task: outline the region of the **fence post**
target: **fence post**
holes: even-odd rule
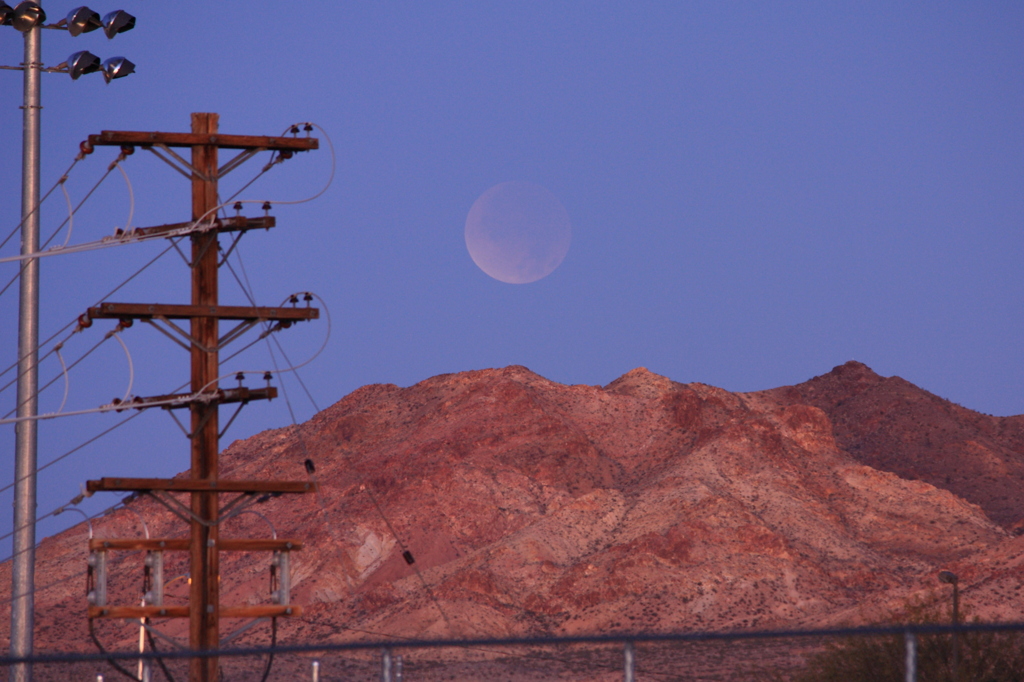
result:
[[[320,664],[319,660],[313,660],[311,665],[312,671],[312,676],[311,678],[312,682],[319,682],[319,674]]]
[[[626,642],[624,646],[624,682],[635,682],[635,650],[633,642]]]
[[[381,682],[394,682],[392,666],[392,655],[390,649],[384,649],[382,656],[382,663]]]
[[[906,667],[906,682],[916,682],[917,678],[917,642],[915,634],[909,630],[905,632]]]

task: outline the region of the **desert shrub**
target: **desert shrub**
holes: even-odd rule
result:
[[[957,634],[959,644],[956,676],[953,667],[953,638],[951,634],[917,636],[917,669],[919,682],[1019,682],[1024,680],[1024,632],[962,632]],[[804,668],[789,677],[794,682],[904,682],[906,649],[903,635],[851,637],[828,645],[824,651],[811,657]],[[901,614],[892,616],[877,625],[951,623],[951,616],[936,607],[912,604]]]

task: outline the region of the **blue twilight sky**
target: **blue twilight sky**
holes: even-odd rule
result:
[[[54,66],[75,50],[130,57],[138,73],[105,87],[100,76],[43,75],[43,188],[48,188],[71,162],[80,140],[103,129],[186,131],[191,111],[220,112],[222,133],[278,134],[295,121],[313,121],[328,131],[338,152],[335,181],[317,201],[274,208],[278,228],[242,240],[242,261],[261,304],[276,304],[293,291],[312,290],[325,300],[333,323],[326,349],[301,375],[320,410],[367,382],[409,385],[438,373],[520,364],[561,383],[605,384],[638,365],[680,381],[751,391],[800,382],[853,358],[984,413],[1024,413],[1022,216],[1024,198],[1024,5],[1018,2],[627,2],[402,3],[310,2],[156,3],[126,0],[120,6],[139,16],[136,30],[116,37],[44,32],[44,62]],[[462,239],[466,213],[481,192],[509,179],[540,183],[561,200],[573,222],[573,245],[559,270],[533,285],[507,285],[489,278],[472,263]],[[154,409],[40,474],[40,514],[75,496],[81,481],[106,475],[168,476],[188,468],[187,443],[166,414]],[[166,247],[163,242],[44,259],[42,333],[49,336]],[[139,150],[124,165],[135,194],[134,226],[188,220],[188,182],[153,156]],[[0,184],[0,239],[19,219],[21,80],[19,72],[0,70]],[[139,323],[122,335],[133,359],[136,395],[165,394],[187,379],[187,356],[155,331]],[[128,376],[124,352],[111,339],[73,370],[66,410],[94,407],[124,393]],[[295,200],[316,193],[330,173],[330,153],[325,149],[278,166],[242,193],[248,199]],[[125,225],[129,204],[125,181],[115,170],[76,217],[70,243],[95,240]],[[109,300],[129,302],[188,302],[188,272],[173,250]],[[123,418],[110,413],[41,422],[39,463],[47,462]],[[291,423],[285,400],[248,406],[222,442]],[[322,322],[292,328],[277,337],[295,363],[308,357],[321,345],[328,326]],[[74,168],[66,187],[76,203],[100,177],[115,153],[103,148]],[[16,286],[0,297],[2,367],[15,360]],[[64,346],[68,363],[100,341],[112,324],[99,322]],[[224,372],[272,368],[266,346],[259,344],[224,366]],[[0,426],[0,486],[13,479],[13,428]],[[0,26],[0,63],[21,61],[21,35]],[[293,380],[284,379],[297,420],[307,420],[316,409]],[[44,205],[44,237],[68,213],[59,191]],[[262,162],[251,162],[221,181],[224,196],[256,174]],[[60,381],[42,396],[41,411],[57,410],[64,390]],[[245,303],[229,272],[221,273],[225,302]],[[45,1],[52,21],[79,3]],[[65,516],[41,524],[44,536],[75,520]],[[44,381],[60,372],[53,356],[43,366]],[[114,501],[96,497],[83,507],[93,512]],[[0,395],[6,410],[15,401],[10,388]],[[2,286],[16,268],[1,264]]]

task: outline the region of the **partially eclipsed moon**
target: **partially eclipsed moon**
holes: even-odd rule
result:
[[[494,279],[511,284],[530,283],[544,278],[558,267],[568,252],[571,240],[571,223],[566,210],[554,195],[541,186],[528,182],[510,181],[493,186],[481,195],[472,206],[466,219],[465,238],[468,251],[478,267]]]

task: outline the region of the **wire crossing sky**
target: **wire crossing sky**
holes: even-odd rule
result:
[[[108,42],[100,33],[43,32],[43,58],[52,67],[79,50],[131,59],[137,72],[106,86],[98,75],[43,74],[43,189],[54,188],[42,209],[42,235],[69,252],[42,259],[42,337],[67,338],[78,316],[97,302],[187,303],[189,271],[167,239],[86,251],[120,229],[188,222],[189,182],[140,148],[111,171],[118,149],[100,148],[71,167],[83,139],[104,130],[188,131],[190,111],[218,112],[223,133],[276,135],[295,122],[315,122],[331,136],[338,156],[332,184],[313,202],[271,208],[278,227],[248,234],[232,249],[220,283],[226,305],[274,305],[304,290],[322,297],[334,320],[327,346],[311,365],[277,379],[299,421],[367,383],[411,384],[440,373],[521,364],[555,381],[604,385],[638,365],[682,382],[698,381],[741,392],[798,383],[853,358],[975,410],[1000,415],[1024,413],[1021,312],[1024,194],[1024,8],[1018,3],[583,3],[306,3],[307,17],[281,13],[281,3],[227,1],[196,6],[125,1],[94,10],[125,9],[138,17],[137,28]],[[42,361],[40,412],[64,411],[91,410],[125,395],[151,396],[170,393],[188,379],[188,354],[146,324],[119,331],[120,344],[105,342],[63,375],[59,357],[69,366],[112,331],[114,322],[98,320]],[[572,247],[554,272],[530,284],[506,284],[481,272],[467,251],[464,232],[469,209],[486,190],[506,181],[540,185],[564,207],[572,226]],[[188,444],[170,417],[154,408],[40,473],[40,515],[74,498],[84,480],[104,476],[169,476],[188,468]],[[242,216],[263,216],[262,201],[298,201],[319,192],[332,176],[331,153],[322,147],[273,165],[267,152],[234,169],[220,184],[224,200],[241,189]],[[247,349],[223,365],[223,374],[245,371],[247,385],[262,386],[262,373],[312,358],[328,336],[322,319],[273,333],[270,345],[254,329],[223,355]],[[0,242],[20,221],[20,72],[2,71],[0,158]],[[52,461],[124,419],[114,412],[49,420],[40,424],[40,465]],[[221,443],[292,423],[284,397],[244,408]],[[16,284],[0,295],[0,370],[16,362]],[[0,426],[0,489],[13,479],[13,428]],[[22,60],[20,35],[10,29],[0,34],[0,64],[17,65]],[[90,515],[117,501],[99,494],[81,505]],[[64,514],[41,524],[40,537],[76,520]],[[0,262],[0,289],[17,274],[18,262]],[[77,5],[45,2],[53,21]],[[16,236],[0,247],[0,260],[18,255]],[[12,387],[0,393],[4,414],[15,407]],[[61,223],[103,177],[74,216],[72,231]]]

